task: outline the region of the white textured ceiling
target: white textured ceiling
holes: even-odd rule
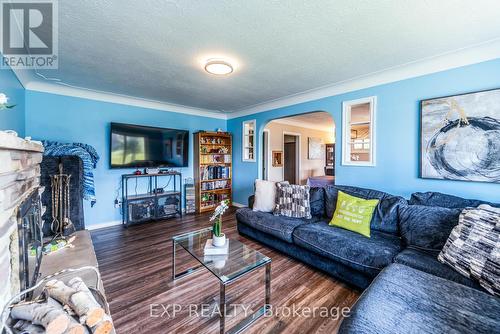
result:
[[[39,71],[46,77],[56,79],[65,84],[89,89],[193,107],[227,112],[236,111],[258,104],[448,52],[500,37],[500,0],[309,0],[305,1],[239,0],[141,0],[59,0],[59,70]],[[236,69],[233,75],[221,78],[208,75],[201,69],[200,60],[224,54],[236,62]],[[31,74],[23,73],[24,81],[45,81],[42,77]]]

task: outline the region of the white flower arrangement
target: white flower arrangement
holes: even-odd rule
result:
[[[16,106],[14,105],[7,105],[9,99],[4,93],[0,93],[0,110],[9,109],[10,109]]]
[[[210,222],[215,221],[213,225],[213,233],[216,237],[220,237],[222,234],[222,216],[229,207],[229,205],[228,207],[229,201],[227,200],[222,200],[215,210],[210,219]]]

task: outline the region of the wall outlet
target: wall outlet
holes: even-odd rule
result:
[[[115,208],[120,208],[121,206],[121,201],[120,201],[117,199],[115,199],[114,204]]]

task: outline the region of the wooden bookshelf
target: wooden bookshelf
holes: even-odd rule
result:
[[[196,211],[200,213],[213,210],[222,200],[227,199],[232,203],[232,137],[230,133],[226,132],[207,132],[201,131],[194,133],[194,171],[196,202]]]

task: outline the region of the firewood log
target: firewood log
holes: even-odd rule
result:
[[[85,323],[87,326],[92,327],[102,320],[105,314],[104,310],[97,302],[82,280],[78,278],[70,281],[70,282],[74,281],[74,286],[68,286],[60,280],[52,280],[46,283],[45,290],[47,291],[48,295],[61,303],[70,307],[80,319],[80,323]]]
[[[30,304],[21,304],[13,306],[10,314],[13,319],[17,319],[30,321],[34,325],[41,325],[47,334],[63,334],[67,329],[71,321],[70,316],[61,308],[55,307],[46,303],[32,303]]]
[[[94,334],[108,334],[112,332],[113,330],[113,324],[109,315],[105,314],[105,315],[101,321],[100,321],[92,327],[91,328],[91,332]]]
[[[70,325],[69,323],[67,330],[63,333],[66,334],[89,334],[87,327],[79,323],[74,317],[70,315]],[[47,300],[48,304],[62,309],[64,307],[59,302],[54,299],[49,297]]]
[[[92,314],[87,314],[85,323],[91,328],[101,322],[106,318],[106,314],[104,310],[101,306],[96,300],[94,296],[87,286],[80,277],[75,277],[68,282],[71,287],[80,293],[84,293],[87,297],[95,302],[95,305],[98,305],[100,310],[102,310],[102,317],[101,312]]]
[[[75,319],[72,317],[71,316],[71,321],[67,329],[64,333],[65,334],[89,334],[87,327],[81,324]]]
[[[16,333],[21,334],[46,334],[45,329],[41,326],[35,325],[28,321],[24,320],[20,320],[16,322],[16,323],[13,327],[16,331]]]

